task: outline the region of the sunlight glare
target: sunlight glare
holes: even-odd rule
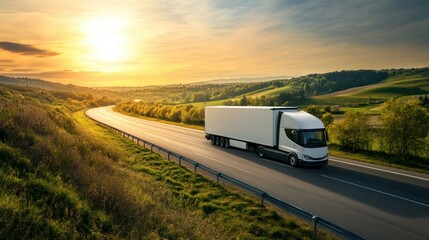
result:
[[[126,23],[125,19],[117,16],[104,16],[99,18],[91,20],[85,23],[86,44],[90,49],[90,58],[96,60],[104,62],[119,62],[124,60],[127,56],[127,48]]]

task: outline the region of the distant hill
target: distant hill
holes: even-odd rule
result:
[[[198,85],[213,84],[217,84],[236,83],[249,83],[266,82],[276,80],[287,80],[292,78],[292,76],[271,76],[269,77],[262,77],[246,78],[242,78],[222,79],[217,79],[192,83],[188,84],[190,85]]]
[[[32,87],[46,89],[48,90],[61,91],[84,92],[88,92],[93,91],[93,89],[85,87],[78,86],[70,84],[65,85],[65,84],[51,82],[37,79],[27,78],[16,78],[12,77],[0,76],[0,84],[11,84],[23,86],[27,86]]]

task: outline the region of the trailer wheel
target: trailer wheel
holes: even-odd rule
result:
[[[261,158],[265,157],[264,156],[264,148],[261,146],[259,146],[256,151],[257,155]]]
[[[218,147],[220,144],[220,140],[218,136],[215,137],[215,142]]]
[[[296,167],[298,162],[298,159],[296,155],[294,154],[290,154],[289,157],[289,164],[294,167]]]
[[[210,136],[211,144],[214,145],[215,145],[215,136],[213,135]]]
[[[225,138],[225,147],[228,148],[230,147],[230,140],[227,138]]]
[[[225,138],[224,137],[220,137],[220,146],[223,147],[225,146]]]

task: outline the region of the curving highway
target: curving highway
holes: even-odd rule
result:
[[[117,113],[110,106],[91,109],[85,113],[90,117],[128,133],[173,151],[256,187],[276,197],[345,228],[367,239],[429,239],[429,175],[373,165],[332,157],[328,165],[322,168],[293,168],[285,164],[270,160],[258,158],[254,153],[236,149],[227,149],[211,145],[204,137],[204,132],[136,118]]]

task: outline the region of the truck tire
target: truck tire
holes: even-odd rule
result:
[[[214,145],[215,145],[215,136],[213,135],[210,136],[211,144]]]
[[[220,140],[218,136],[215,137],[215,142],[218,147],[220,144]]]
[[[220,137],[220,146],[223,147],[225,146],[225,138],[224,137]]]
[[[227,138],[225,138],[225,147],[228,148],[230,147],[230,140]]]
[[[288,160],[289,158],[289,163],[292,167],[296,167],[298,163],[298,159],[296,155],[294,154],[290,154]]]
[[[261,158],[265,157],[264,156],[264,148],[261,146],[259,146],[256,151],[257,155]]]

